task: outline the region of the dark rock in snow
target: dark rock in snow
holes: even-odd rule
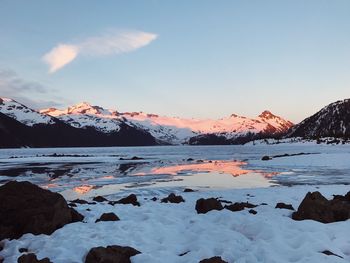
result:
[[[28,249],[26,248],[19,248],[19,252],[22,253],[28,252]]]
[[[97,196],[93,198],[93,201],[97,202],[101,202],[108,201],[107,199],[101,196]]]
[[[82,204],[88,204],[88,201],[79,199],[75,199],[75,200],[70,201],[71,203]]]
[[[202,198],[198,200],[197,200],[195,208],[198,214],[204,214],[212,210],[222,210],[223,208],[221,202],[214,198],[210,198],[206,199]]]
[[[244,210],[246,208],[254,208],[257,206],[247,202],[237,202],[235,203],[230,205],[226,205],[225,208],[226,209],[227,209],[233,212]]]
[[[306,194],[303,200],[299,206],[297,211],[293,213],[292,218],[295,220],[303,220],[308,219],[318,221],[324,223],[328,223],[340,221],[344,221],[350,218],[350,202],[346,200],[344,202],[343,198],[338,198],[331,200],[327,200],[321,193],[317,192],[310,192]]]
[[[328,250],[323,250],[325,251],[320,252],[328,256],[335,256],[340,258],[344,258],[343,257],[336,254]]]
[[[112,213],[106,213],[102,214],[100,218],[95,221],[95,223],[102,221],[118,221],[120,220],[118,216],[111,212]]]
[[[208,259],[204,259],[199,262],[200,263],[229,263],[225,261],[220,257],[216,256],[217,257],[213,257]]]
[[[48,259],[50,258],[46,258],[39,260],[38,260],[36,255],[32,253],[28,253],[30,254],[25,254],[19,257],[17,262],[20,263],[53,263]]]
[[[195,190],[189,188],[185,188],[183,192],[195,192]]]
[[[261,160],[265,161],[270,160],[272,159],[268,156],[263,156]]]
[[[140,204],[137,200],[137,196],[134,194],[130,194],[130,195],[117,201],[111,201],[107,203],[111,205],[120,204],[131,204],[135,206],[140,206]]]
[[[249,213],[255,215],[257,214],[257,211],[253,209],[251,209],[250,208]]]
[[[66,201],[60,194],[51,192],[49,190],[45,190],[29,182],[22,182],[12,181],[0,187],[0,240],[7,238],[11,239],[20,237],[26,233],[31,233],[36,235],[41,234],[51,234],[57,229],[62,227],[66,224],[82,220],[83,216],[68,206]]]
[[[154,197],[150,200],[155,201],[159,200],[156,198],[158,197]]]
[[[85,263],[131,263],[130,258],[131,257],[141,253],[135,249],[131,247],[125,247],[114,245],[113,246],[101,247],[96,247],[91,249],[88,253],[85,260]]]
[[[178,196],[173,193],[172,193],[168,195],[168,197],[162,199],[161,202],[164,203],[169,203],[167,202],[174,203],[178,203],[185,202],[185,201],[182,196]]]
[[[188,158],[187,160],[188,162],[193,161],[195,160],[192,158]]]
[[[71,202],[70,204],[69,202],[69,206],[72,207],[77,207],[77,205],[76,204]]]
[[[291,204],[286,204],[282,202],[280,202],[276,204],[275,208],[284,209],[295,210]]]

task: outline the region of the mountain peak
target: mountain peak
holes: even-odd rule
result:
[[[278,117],[272,113],[268,110],[264,110],[258,117],[265,119],[270,119]]]

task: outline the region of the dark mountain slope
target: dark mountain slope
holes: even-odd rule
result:
[[[323,108],[320,111],[291,128],[288,133],[287,137],[301,137],[311,139],[315,139],[325,137],[332,137],[350,139],[350,99],[346,99],[340,101],[334,102]]]

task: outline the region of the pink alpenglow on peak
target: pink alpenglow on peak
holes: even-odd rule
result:
[[[293,124],[289,121],[275,115],[268,111],[264,111],[256,118],[249,118],[233,114],[228,117],[217,119],[194,119],[174,117],[162,116],[140,112],[130,112],[120,113],[115,110],[105,109],[98,106],[93,106],[85,101],[63,110],[52,108],[41,110],[40,112],[57,118],[75,127],[91,127],[104,132],[111,132],[120,130],[120,125],[124,122],[131,126],[147,131],[160,142],[172,144],[180,144],[187,143],[190,138],[198,135],[209,134],[214,134],[219,136],[223,136],[228,139],[232,139],[250,134],[257,134],[265,132],[273,134],[286,132]]]

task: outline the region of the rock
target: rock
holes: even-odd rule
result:
[[[69,205],[71,207],[76,207],[78,206],[74,203],[70,202]]]
[[[212,210],[222,210],[223,208],[221,202],[214,198],[210,198],[206,199],[202,198],[198,200],[197,200],[195,208],[198,214],[204,214]]]
[[[340,258],[344,258],[343,257],[336,254],[328,250],[323,250],[325,251],[320,252],[328,256],[335,256]]]
[[[82,204],[88,204],[88,201],[79,199],[75,199],[75,200],[70,201],[71,203]]]
[[[150,200],[155,201],[159,200],[156,198],[158,197],[154,197]]]
[[[131,263],[130,258],[131,257],[141,253],[135,249],[130,247],[125,247],[114,245],[113,246],[101,247],[96,247],[91,249],[88,253],[85,260],[85,263]]]
[[[282,202],[280,202],[276,204],[275,208],[284,209],[295,210],[291,204],[286,204]]]
[[[28,252],[28,249],[26,248],[19,248],[19,252],[22,253]]]
[[[101,196],[97,196],[93,198],[93,201],[97,202],[101,202],[108,201],[107,199]]]
[[[20,263],[53,263],[48,259],[50,258],[46,258],[39,260],[38,260],[36,255],[32,253],[28,253],[30,254],[25,254],[19,257],[17,262]]]
[[[226,209],[227,209],[233,212],[245,210],[243,209],[247,208],[254,208],[257,206],[247,202],[237,202],[235,203],[230,205],[226,205],[225,208]]]
[[[187,160],[188,162],[193,161],[195,160],[192,158],[188,158]]]
[[[271,160],[271,157],[267,156],[263,156],[261,159],[261,160],[266,161]]]
[[[338,198],[331,200],[327,200],[321,193],[317,192],[310,192],[306,194],[303,200],[299,206],[297,211],[292,214],[292,218],[295,220],[303,220],[308,219],[318,221],[324,223],[328,223],[340,221],[344,221],[350,218],[350,201],[344,201],[344,198]]]
[[[134,194],[130,194],[130,195],[117,201],[111,201],[108,203],[112,205],[119,204],[131,204],[135,206],[140,206],[140,204],[137,200],[137,196]]]
[[[173,193],[172,193],[168,195],[168,197],[162,199],[161,202],[164,203],[169,203],[167,202],[174,203],[178,203],[185,202],[185,201],[182,196],[178,196]]]
[[[256,215],[257,213],[257,211],[253,209],[250,209],[248,212],[251,214]]]
[[[204,259],[199,262],[200,263],[229,263],[225,261],[220,257],[216,256],[217,257],[213,257],[208,259]]]
[[[195,190],[189,188],[185,188],[183,192],[195,192]]]
[[[12,181],[0,187],[0,240],[7,238],[13,239],[13,238],[17,239],[26,233],[31,233],[35,235],[42,234],[51,234],[57,229],[62,227],[66,224],[82,220],[83,216],[73,209],[69,207],[65,199],[59,194],[41,188],[29,182],[22,182]]]
[[[118,216],[111,212],[112,213],[106,213],[102,214],[100,218],[95,221],[95,223],[102,221],[118,221],[120,220]]]
[[[178,255],[179,256],[181,257],[189,253],[191,251],[187,251],[185,252],[184,252]]]
[[[350,190],[346,195],[342,196],[343,195],[333,195],[333,200],[337,200],[350,202]]]

